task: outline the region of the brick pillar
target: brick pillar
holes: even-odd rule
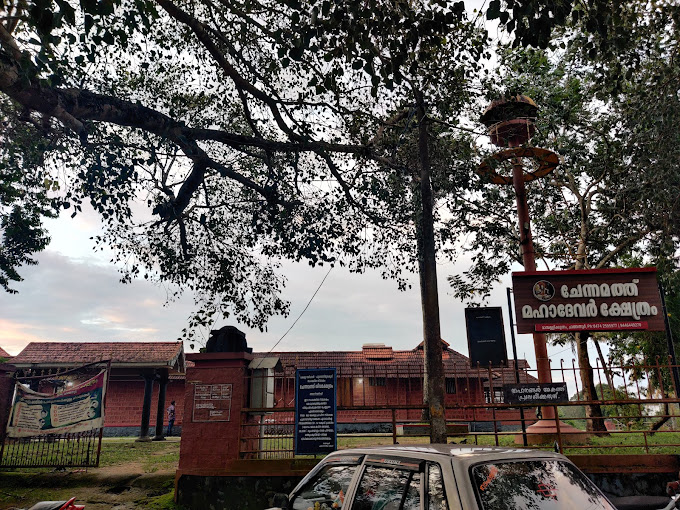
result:
[[[229,464],[239,458],[239,448],[241,432],[241,409],[246,401],[247,383],[246,375],[248,363],[253,359],[252,353],[215,352],[187,354],[187,360],[194,362],[194,367],[187,367],[179,467],[177,473],[177,480],[182,475],[212,475],[227,474]]]

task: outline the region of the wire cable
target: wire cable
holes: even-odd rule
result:
[[[326,280],[333,268],[333,266],[331,266],[314,293],[305,307],[289,328],[274,345],[267,353],[267,355],[271,353],[287,335],[293,328],[309,307]]]

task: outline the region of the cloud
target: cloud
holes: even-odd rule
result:
[[[39,265],[23,268],[22,274],[25,280],[17,285],[18,295],[0,294],[0,308],[3,312],[0,330],[0,345],[14,355],[30,341],[173,341],[178,338],[191,310],[192,299],[181,299],[170,306],[164,307],[165,290],[145,281],[138,281],[125,285],[119,282],[119,275],[115,267],[94,264],[78,259],[70,259],[62,254],[46,251],[38,255]]]
[[[0,345],[14,355],[30,341],[173,341],[179,338],[193,308],[191,294],[165,306],[167,290],[143,280],[124,285],[120,283],[118,270],[106,261],[85,256],[87,241],[74,234],[69,242],[75,247],[71,257],[51,248],[38,255],[39,265],[21,268],[25,281],[16,285],[19,295],[0,294]],[[234,324],[246,333],[249,345],[258,351],[360,350],[364,343],[384,343],[398,349],[413,349],[422,339],[422,316],[417,274],[411,276],[412,288],[401,293],[394,281],[382,279],[378,271],[357,274],[335,267],[319,289],[329,267],[312,268],[307,265],[285,262],[281,269],[288,280],[283,296],[291,302],[290,316],[271,319],[265,332],[249,329],[228,320],[218,321],[212,329]],[[463,304],[450,295],[446,277],[468,268],[464,260],[457,264],[438,265],[441,326],[441,336],[456,350],[464,354],[468,353]],[[509,277],[493,293],[489,305],[502,307],[509,339],[505,287],[509,285]],[[535,366],[531,335],[518,335],[518,354]],[[206,341],[209,331],[201,331],[204,340],[196,344],[196,348]],[[549,348],[554,353],[564,348]],[[67,248],[69,244],[62,241],[61,246]]]

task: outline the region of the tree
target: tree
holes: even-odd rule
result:
[[[463,1],[420,2],[300,0],[104,1],[33,0],[9,2],[0,17],[0,90],[32,124],[40,124],[46,136],[60,140],[58,149],[47,145],[40,156],[59,187],[60,206],[79,213],[87,200],[107,224],[97,243],[115,248],[125,281],[140,276],[176,285],[177,291],[194,290],[199,307],[186,332],[217,317],[231,316],[243,324],[263,328],[269,315],[287,312],[288,304],[279,296],[285,280],[276,272],[279,259],[307,260],[312,264],[346,264],[354,272],[377,266],[404,286],[403,270],[421,268],[423,296],[437,296],[432,287],[437,233],[429,228],[434,201],[451,195],[467,165],[460,165],[469,149],[464,137],[435,127],[434,120],[456,128],[461,109],[469,100],[469,76],[479,69],[485,42],[484,33],[465,17]],[[516,41],[547,45],[551,28],[564,22],[573,5],[569,1],[491,2],[488,17],[498,17],[518,34]],[[424,320],[426,345],[439,348],[437,302],[426,298]],[[418,129],[416,159],[399,148]],[[434,166],[436,156],[455,154],[441,169]],[[149,207],[141,213],[135,203],[141,201]]]
[[[549,269],[578,269],[612,267],[626,264],[632,257],[677,268],[678,229],[677,221],[680,210],[676,199],[680,191],[678,171],[678,89],[671,84],[678,75],[677,59],[670,58],[677,52],[677,8],[668,2],[658,2],[659,10],[648,16],[638,2],[631,2],[611,11],[625,16],[613,25],[591,27],[594,13],[575,17],[576,23],[555,42],[553,52],[528,51],[505,52],[499,78],[489,82],[490,95],[525,93],[534,98],[541,107],[534,144],[549,146],[565,158],[551,177],[537,182],[529,199],[537,254]],[[466,297],[508,271],[512,262],[519,262],[510,190],[481,186],[479,198],[462,214],[453,216],[452,229],[461,229],[469,222],[473,234],[463,249],[474,253],[475,264],[466,275],[454,275],[449,279],[459,297]],[[590,400],[597,400],[597,395],[586,347],[588,335],[582,332],[573,336],[577,349],[582,382]],[[604,430],[600,406],[588,406],[589,428]],[[627,65],[612,73],[608,66],[617,56]],[[625,25],[628,32],[628,40],[619,44]],[[591,51],[593,47],[605,49],[600,58]],[[508,241],[492,243],[499,238]]]
[[[279,259],[308,260],[310,264],[343,263],[355,271],[377,266],[404,286],[403,270],[423,268],[423,289],[437,280],[427,270],[434,265],[435,233],[413,215],[433,215],[432,182],[445,194],[457,184],[456,173],[445,171],[458,163],[456,137],[430,124],[430,117],[453,118],[467,100],[466,75],[478,67],[484,45],[484,34],[464,19],[463,2],[258,2],[83,2],[77,6],[64,0],[9,3],[0,22],[0,91],[30,123],[42,125],[44,136],[59,140],[59,146],[43,146],[40,157],[58,185],[60,207],[79,213],[87,200],[107,224],[97,243],[115,248],[125,281],[138,276],[176,284],[178,291],[193,289],[200,306],[186,333],[218,316],[232,316],[246,325],[264,327],[268,316],[288,311],[279,294],[285,280],[275,273]],[[426,345],[441,348],[436,303],[426,305]],[[419,140],[416,158],[403,150],[411,140]],[[149,210],[140,214],[135,203],[145,201]],[[441,404],[435,405],[442,422]],[[430,167],[445,162],[436,172]]]
[[[53,204],[47,195],[47,189],[54,186],[42,168],[41,156],[43,147],[53,141],[42,139],[39,128],[25,122],[17,122],[15,107],[0,97],[0,121],[4,130],[0,134],[0,286],[6,291],[12,293],[17,292],[9,285],[22,280],[18,270],[21,265],[36,264],[31,255],[45,248],[49,240],[47,233],[42,227],[41,218],[54,216]]]

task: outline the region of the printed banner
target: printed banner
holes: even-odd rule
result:
[[[14,401],[7,428],[8,437],[21,437],[79,432],[87,431],[103,427],[104,417],[103,405],[106,382],[106,371],[102,371],[98,375],[83,383],[68,389],[56,395],[40,393],[30,390],[21,384],[17,384]]]

